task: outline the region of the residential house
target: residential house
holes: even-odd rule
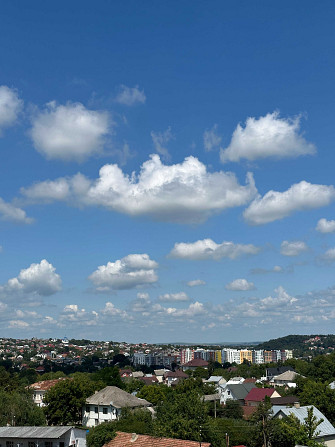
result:
[[[245,398],[245,405],[248,406],[254,406],[254,407],[259,405],[259,403],[264,401],[266,397],[273,398],[277,398],[281,397],[279,393],[273,388],[260,388],[254,387],[256,388],[251,389],[247,396]]]
[[[248,383],[246,384],[242,383],[240,384],[226,384],[224,387],[220,385],[220,404],[226,404],[227,400],[231,399],[232,400],[238,400],[243,406],[245,403],[245,399],[248,394],[252,389],[256,388],[254,383]]]
[[[317,427],[317,432],[316,441],[323,441],[327,447],[335,447],[335,428],[323,414],[314,406],[304,406],[297,408],[296,407],[288,408],[273,406],[273,412],[275,418],[283,418],[291,414],[298,418],[299,422],[303,424],[308,414],[308,409],[313,407],[313,414],[319,422],[321,419],[322,421]]]
[[[304,377],[294,371],[290,370],[288,370],[272,378],[269,383],[274,386],[285,386],[291,388],[295,388],[296,386],[296,378],[299,376]]]
[[[278,367],[274,367],[266,368],[266,380],[270,381],[273,377],[277,376],[287,371],[294,371],[294,369],[292,367],[288,366],[282,366]]]
[[[37,382],[30,385],[29,388],[33,390],[33,400],[35,404],[41,407],[46,406],[43,402],[44,397],[47,391],[48,391],[58,383],[65,380],[71,380],[67,378],[61,378],[57,379],[49,380]]]
[[[75,428],[71,426],[39,427],[20,426],[13,427],[0,427],[0,446],[12,447],[16,446],[23,447],[66,447],[70,446],[81,447],[86,447],[86,430]]]
[[[135,433],[131,433],[117,432],[116,437],[103,446],[106,447],[199,447],[199,441],[193,441],[176,439],[168,438],[160,438],[154,437],[147,435],[139,435]],[[210,443],[206,442],[201,442],[201,447],[210,447]]]
[[[159,383],[163,383],[164,375],[165,373],[169,372],[169,370],[164,368],[165,369],[160,369],[154,370],[154,373]]]
[[[210,376],[208,380],[205,381],[205,383],[211,384],[215,385],[215,387],[226,384],[228,382],[221,376]]]
[[[169,386],[173,386],[178,384],[179,383],[183,380],[189,377],[186,373],[180,370],[176,370],[178,371],[168,371],[168,372],[164,374],[164,383]]]
[[[140,399],[133,395],[126,392],[115,386],[108,386],[86,399],[86,403],[83,409],[83,425],[89,427],[96,426],[103,422],[106,422],[118,419],[121,413],[122,409],[127,408],[133,409],[138,408],[143,408],[152,406],[152,404],[144,399]]]
[[[183,371],[190,370],[195,370],[199,367],[207,369],[208,367],[208,362],[204,360],[199,358],[197,360],[196,358],[192,360],[182,365],[181,364],[182,368]]]

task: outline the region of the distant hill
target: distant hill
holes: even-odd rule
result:
[[[335,335],[330,334],[328,335],[319,334],[313,335],[289,335],[275,339],[271,339],[267,342],[263,342],[254,347],[254,349],[277,350],[282,349],[286,349],[293,350],[300,355],[308,353],[324,353],[333,351],[335,347]]]

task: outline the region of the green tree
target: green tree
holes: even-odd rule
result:
[[[154,405],[156,405],[165,400],[168,392],[168,387],[165,385],[144,385],[139,392],[138,394],[137,392],[137,397],[144,399],[145,399],[150,402]]]
[[[110,422],[106,422],[108,423],[103,423],[94,428],[90,428],[86,438],[87,447],[101,447],[108,442],[113,439],[116,435],[114,423]]]
[[[222,410],[221,415],[222,413],[222,417],[226,418],[237,419],[242,419],[243,417],[243,410],[241,405],[239,401],[233,400],[229,399],[231,400],[227,400],[226,404]]]
[[[97,372],[93,374],[92,375],[92,380],[97,381],[101,381],[103,382],[105,386],[115,386],[121,389],[123,389],[125,386],[120,376],[119,368],[115,366],[111,367],[108,367],[104,368]]]
[[[51,425],[57,425],[80,424],[82,419],[82,408],[85,403],[86,398],[93,394],[95,390],[100,390],[104,385],[100,382],[95,382],[90,380],[84,376],[77,375],[76,377],[59,382],[47,392],[44,398],[44,402],[46,405],[44,409],[48,424]]]
[[[199,441],[202,439],[202,431],[205,425],[209,421],[207,407],[196,390],[185,393],[180,393],[174,392],[168,394],[164,402],[160,403],[157,407],[156,418],[154,422],[154,431],[157,436],[162,436]]]
[[[323,419],[317,419],[313,411],[313,407],[309,407],[307,411],[307,415],[302,424],[300,422],[294,415],[290,414],[289,416],[282,420],[282,425],[285,432],[288,433],[291,440],[294,440],[294,445],[298,444],[310,447],[317,447],[324,446],[324,443],[321,441],[317,441],[316,438],[320,432],[318,431],[318,427],[323,421]]]
[[[34,404],[32,397],[32,393],[28,390],[24,389],[20,389],[12,392],[0,391],[0,426],[11,425],[30,426],[45,425],[46,422],[43,410]]]
[[[127,408],[122,410],[121,416],[119,420],[114,422],[115,429],[119,431],[131,433],[144,434],[153,434],[153,424],[152,415],[150,411],[146,409],[138,409],[133,411]]]
[[[252,441],[252,445],[256,446],[261,445],[264,447],[271,447],[271,442],[274,438],[275,428],[276,423],[272,418],[272,408],[271,403],[268,397],[264,402],[260,402],[255,413],[253,415],[251,419],[252,423],[254,423],[255,429],[254,435]]]

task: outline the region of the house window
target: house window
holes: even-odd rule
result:
[[[53,447],[53,442],[51,441],[45,441],[45,447]]]
[[[62,441],[60,442],[59,443],[59,447],[64,447],[64,442]]]
[[[95,413],[98,413],[98,407],[95,407]]]
[[[90,406],[86,406],[86,412],[90,412]]]
[[[108,408],[107,407],[103,407],[103,414],[108,414]]]
[[[95,425],[98,425],[99,424],[99,420],[97,419],[95,419]]]
[[[36,447],[36,443],[33,441],[28,441],[28,447]]]
[[[14,447],[14,441],[6,441],[6,447]]]

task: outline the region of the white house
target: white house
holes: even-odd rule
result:
[[[107,422],[118,419],[123,408],[130,408],[130,409],[150,407],[152,404],[144,399],[140,399],[133,395],[126,392],[115,386],[108,386],[86,399],[86,403],[83,409],[83,418],[82,422],[84,426],[90,427],[98,425],[103,422]]]
[[[70,426],[40,427],[32,427],[26,426],[22,427],[16,426],[14,427],[0,427],[0,445],[8,447],[67,447],[71,446],[78,447],[86,447],[86,430],[75,428]]]

